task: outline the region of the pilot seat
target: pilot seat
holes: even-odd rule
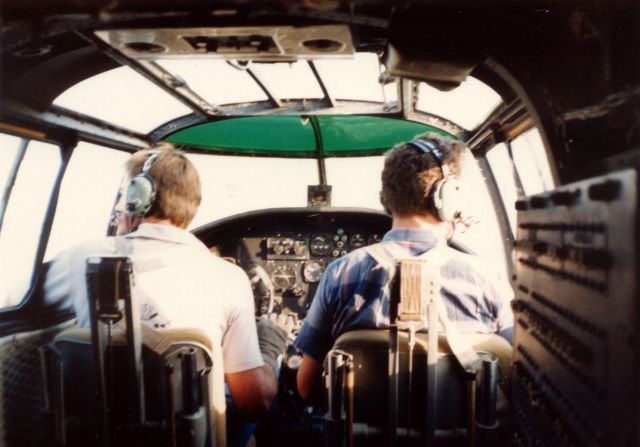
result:
[[[46,404],[49,415],[52,445],[63,446],[109,445],[128,446],[226,446],[224,382],[221,354],[203,331],[190,329],[157,330],[141,323],[137,314],[138,308],[131,293],[132,264],[127,257],[92,257],[87,260],[87,283],[91,314],[91,328],[75,328],[64,331],[49,344],[40,348],[44,372]]]
[[[324,419],[325,446],[351,446],[355,445],[380,446],[414,445],[429,446],[466,446],[506,444],[498,419],[498,401],[502,406],[506,400],[498,385],[502,381],[502,389],[508,389],[512,348],[508,341],[495,334],[460,334],[448,318],[440,298],[439,269],[419,259],[399,260],[391,284],[390,329],[361,329],[342,333],[325,359],[325,385],[328,410]],[[442,331],[421,332],[425,328],[439,327]]]

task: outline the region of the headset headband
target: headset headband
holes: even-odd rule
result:
[[[141,173],[144,175],[148,174],[151,167],[154,162],[159,156],[161,152],[157,150],[154,150],[149,152],[149,156],[145,161],[143,165]]]
[[[444,156],[443,152],[435,141],[431,140],[417,139],[407,143],[409,145],[414,147],[418,149],[423,153],[432,155],[436,159],[443,174],[443,177],[447,177],[450,173],[448,166],[444,163]]]

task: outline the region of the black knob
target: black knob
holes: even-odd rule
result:
[[[545,208],[548,206],[548,201],[546,197],[538,196],[531,198],[530,203],[532,208],[536,209],[540,209]]]
[[[580,190],[577,189],[573,191],[558,191],[551,193],[550,197],[552,201],[555,205],[571,206],[576,202],[580,194]]]
[[[621,182],[612,180],[607,180],[607,181],[591,185],[588,190],[588,194],[590,199],[596,201],[611,201],[615,200],[619,197],[621,190]]]
[[[533,250],[538,254],[546,254],[549,246],[548,243],[541,241],[536,241],[533,245]]]
[[[558,246],[554,248],[554,254],[553,252],[554,257],[560,260],[566,260],[569,256],[569,249],[565,246]]]
[[[593,268],[609,269],[611,267],[612,261],[610,254],[606,250],[598,249],[588,249],[583,251],[582,257],[582,261],[585,266]]]

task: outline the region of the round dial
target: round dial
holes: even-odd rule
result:
[[[311,254],[318,256],[325,256],[330,252],[332,247],[330,238],[325,235],[316,235],[311,239],[310,246],[310,250]]]
[[[366,245],[366,241],[364,236],[362,234],[358,233],[354,233],[350,238],[350,243],[351,247],[356,248],[362,247],[362,246]]]
[[[372,234],[370,234],[367,239],[367,244],[371,244],[375,243],[380,242],[382,238],[381,238],[380,234],[374,233]]]
[[[279,265],[273,270],[271,274],[271,278],[276,289],[287,290],[293,288],[296,284],[296,280],[297,278],[295,269],[291,266],[287,265]]]
[[[318,283],[322,275],[324,269],[324,265],[317,261],[309,261],[304,265],[303,272],[303,277],[305,282],[310,283]]]

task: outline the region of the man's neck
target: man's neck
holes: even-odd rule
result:
[[[123,236],[135,232],[142,223],[149,223],[176,226],[168,219],[162,219],[155,217],[151,216],[143,218],[137,217],[132,217],[128,215],[124,215],[122,222],[118,226],[116,233],[117,236]]]
[[[167,225],[171,225],[176,226],[168,219],[161,219],[157,217],[151,216],[149,216],[144,218],[143,222],[157,224]]]
[[[441,221],[430,215],[409,215],[405,216],[393,216],[392,229],[417,229],[428,230],[440,234],[445,237],[447,236],[449,229],[448,224]]]

